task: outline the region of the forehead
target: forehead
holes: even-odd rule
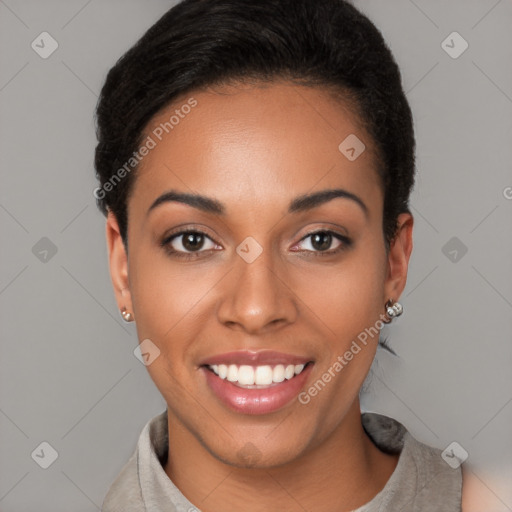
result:
[[[318,189],[342,187],[360,196],[365,196],[368,202],[378,204],[381,192],[377,173],[373,141],[362,127],[360,121],[347,104],[334,99],[326,90],[292,84],[284,82],[261,85],[240,85],[211,88],[186,94],[155,116],[146,128],[144,137],[153,140],[152,148],[139,165],[132,195],[134,204],[128,206],[142,214],[160,194],[170,189],[207,195],[227,205],[235,203],[264,205],[288,202],[291,197]]]

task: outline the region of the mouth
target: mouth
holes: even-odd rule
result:
[[[287,357],[281,362],[275,362],[264,364],[237,364],[229,361],[219,362],[219,358],[214,358],[211,363],[202,364],[199,368],[205,377],[207,385],[220,402],[238,413],[254,415],[268,414],[279,410],[292,401],[304,387],[314,365],[314,361],[291,357]],[[275,354],[265,358],[261,353],[259,359],[276,359]],[[244,362],[248,362],[246,357]]]
[[[264,389],[291,379],[301,374],[308,365],[314,363],[310,361],[305,364],[299,364],[295,365],[291,364],[286,365],[282,364],[272,365],[253,366],[247,365],[225,364],[205,365],[206,369],[212,372],[221,379],[225,379],[235,385],[242,388],[249,389]]]

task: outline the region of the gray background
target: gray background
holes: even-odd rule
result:
[[[7,512],[97,511],[109,486],[131,454],[145,422],[165,409],[166,404],[133,351],[138,344],[134,324],[123,324],[117,309],[108,274],[103,218],[94,205],[93,153],[95,144],[93,114],[97,96],[109,67],[174,3],[167,1],[83,1],[0,0],[0,225],[1,229],[0,314],[1,337],[0,388],[0,510]],[[364,409],[385,413],[400,420],[419,440],[442,449],[455,440],[470,454],[467,462],[489,501],[488,512],[512,510],[512,342],[512,114],[512,4],[511,0],[361,1],[354,2],[379,26],[402,69],[404,86],[416,121],[418,177],[411,203],[415,221],[415,243],[406,290],[401,298],[405,314],[386,329],[399,358],[379,350],[363,400]],[[42,59],[30,46],[42,31],[50,32],[60,46],[48,59]],[[45,440],[59,453],[49,469],[42,469],[30,454]],[[440,45],[455,30],[469,43],[469,48],[455,60]],[[58,252],[41,252],[48,244],[50,239]]]

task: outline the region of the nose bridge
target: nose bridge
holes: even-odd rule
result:
[[[256,332],[265,328],[270,324],[284,324],[294,320],[296,313],[295,302],[293,298],[293,294],[285,284],[285,276],[279,276],[282,267],[268,246],[263,247],[249,236],[237,248],[236,252],[233,256],[233,270],[230,274],[229,283],[224,292],[218,312],[219,320],[223,323],[231,325],[237,324],[249,332]]]

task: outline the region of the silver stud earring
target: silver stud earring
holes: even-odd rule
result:
[[[403,313],[403,306],[398,302],[394,302],[392,298],[386,302],[385,306],[388,319],[385,323],[389,323],[395,318],[399,316]]]
[[[128,312],[124,306],[122,310],[121,309],[121,314],[124,321],[126,322],[130,322],[134,320],[132,313]]]

